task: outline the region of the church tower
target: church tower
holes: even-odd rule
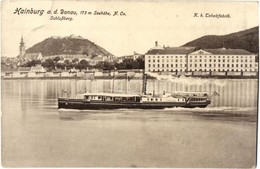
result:
[[[25,54],[25,43],[23,41],[23,37],[22,35],[20,44],[19,49],[20,51],[19,58],[23,58]]]

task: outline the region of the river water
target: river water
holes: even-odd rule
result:
[[[162,80],[149,80],[147,84],[147,91],[157,93],[180,91],[205,91],[210,93],[217,92],[221,95],[212,98],[212,102],[209,107],[192,109],[182,108],[174,108],[162,110],[129,110],[125,109],[115,110],[84,111],[74,110],[57,110],[57,97],[61,95],[61,91],[66,90],[73,98],[77,93],[90,92],[107,92],[140,93],[142,86],[141,80],[61,80],[3,80],[1,89],[2,107],[2,165],[9,167],[215,167],[231,167],[236,168],[240,167],[247,168],[255,166],[256,150],[257,89],[257,80],[251,79],[208,79],[186,78],[188,79]]]

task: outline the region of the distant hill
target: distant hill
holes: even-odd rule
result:
[[[199,48],[209,48],[213,49],[217,48],[221,48],[226,47],[224,48],[239,49],[244,49],[252,53],[257,54],[259,53],[259,39],[258,41],[259,34],[258,27],[253,28],[238,32],[220,36],[214,35],[209,35],[199,38],[187,43],[182,46],[193,46]]]
[[[103,48],[90,41],[79,36],[70,35],[72,36],[62,37],[51,37],[44,40],[27,49],[25,53],[36,53],[41,52],[44,58],[44,56],[58,55],[65,54],[85,54],[89,56],[95,56],[99,55],[106,56],[113,56],[113,55]]]

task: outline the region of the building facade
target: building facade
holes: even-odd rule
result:
[[[145,71],[148,72],[164,72],[187,71],[187,55],[195,51],[195,47],[163,47],[159,46],[157,42],[155,42],[155,47],[150,49],[145,55]]]
[[[228,49],[223,48],[219,49],[201,49],[197,51],[191,53],[187,55],[187,70],[190,71],[213,71],[238,72],[255,71],[255,55],[245,50],[241,49]]]
[[[197,49],[194,47],[160,47],[156,41],[155,47],[150,49],[145,55],[145,71],[148,72],[255,72],[256,68],[255,59],[256,55],[247,51],[243,49],[227,49],[223,48],[219,49]]]

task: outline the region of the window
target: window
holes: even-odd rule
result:
[[[195,64],[195,67],[197,67],[197,64]]]
[[[157,61],[160,62],[159,58]]]
[[[176,67],[178,67],[178,64],[176,64]]]
[[[210,62],[213,60],[209,59],[209,63]]]
[[[160,64],[158,64],[158,69],[160,66]]]
[[[148,67],[150,67],[150,64],[148,64]]]
[[[208,64],[205,64],[205,68],[207,65]]]
[[[173,67],[173,64],[171,64],[171,67]]]
[[[150,59],[147,61],[150,62]]]
[[[162,67],[164,67],[164,64],[162,64]]]
[[[152,61],[155,62],[155,59]]]

